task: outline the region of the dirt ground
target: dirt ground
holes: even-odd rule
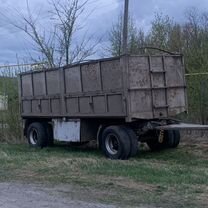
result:
[[[36,208],[59,208],[57,207],[66,208],[108,208],[123,207],[120,205],[111,204],[108,200],[105,199],[106,193],[101,190],[103,199],[99,204],[96,200],[96,191],[91,190],[78,186],[67,184],[68,185],[61,184],[57,185],[37,183],[30,183],[19,181],[14,182],[4,182],[0,183],[0,208],[29,208],[27,207]],[[199,146],[200,151],[195,152],[197,155],[202,154],[202,156],[207,155],[208,147],[208,138],[207,134],[202,135],[201,133],[189,134],[186,131],[182,136],[181,146],[185,146],[188,144],[187,150],[189,148],[193,149],[193,147]],[[156,208],[145,204],[137,206],[139,208]],[[206,198],[207,200],[206,196],[201,195],[204,202]],[[207,201],[204,207],[207,207]],[[128,180],[128,186],[130,185]]]
[[[42,184],[28,184],[20,182],[13,182],[9,183],[0,183],[0,208],[29,208],[27,207],[35,208],[60,208],[58,207],[65,208],[112,208],[121,207],[123,206],[110,205],[99,203],[90,202],[91,199],[89,197],[87,193],[86,196],[87,197],[81,196],[82,200],[84,198],[87,200],[83,201],[79,200],[80,197],[79,194],[83,194],[83,191],[78,188],[74,187],[70,185],[58,185],[54,186]],[[154,207],[146,205],[141,205],[137,208],[154,208]],[[129,207],[128,205],[124,207]]]
[[[61,186],[51,187],[53,186],[48,187],[44,185],[30,184],[17,183],[11,182],[13,183],[0,183],[0,208],[29,208],[27,207],[35,208],[59,208],[57,207],[66,208],[114,208],[115,206],[108,205],[97,203],[86,202],[77,200],[78,197],[75,195],[79,194],[74,190],[72,186]]]

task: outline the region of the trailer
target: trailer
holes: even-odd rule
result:
[[[43,147],[52,145],[54,140],[60,141],[81,143],[96,140],[99,147],[108,158],[115,159],[127,159],[137,154],[138,150],[138,142],[146,142],[152,151],[167,148],[176,148],[180,141],[180,133],[178,128],[167,128],[167,126],[177,126],[178,122],[172,118],[179,114],[187,111],[187,104],[185,74],[183,56],[176,54],[161,54],[159,55],[125,55],[118,57],[97,60],[51,69],[43,69],[19,74],[19,92],[20,110],[24,125],[24,134],[27,138],[30,145],[36,147]]]

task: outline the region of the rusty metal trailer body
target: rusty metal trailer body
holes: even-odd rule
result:
[[[137,147],[137,138],[141,141],[146,141],[146,137],[154,132],[149,127],[162,124],[155,124],[154,121],[168,123],[172,117],[187,110],[186,91],[185,74],[182,55],[143,55],[139,56],[133,55],[124,55],[126,56],[91,61],[79,64],[75,64],[55,69],[45,69],[19,74],[20,111],[25,124],[25,133],[31,145],[45,146],[51,142],[43,140],[42,135],[48,137],[54,135],[55,139],[63,141],[84,142],[96,137],[105,154],[112,159],[124,159],[135,154]],[[38,137],[42,138],[40,143]],[[163,131],[160,136],[161,139]]]
[[[128,122],[138,119],[152,119],[172,117],[182,112],[186,111],[186,90],[184,74],[184,69],[182,57],[178,55],[165,55],[163,56],[125,56],[116,58],[93,61],[81,64],[68,66],[56,69],[46,70],[41,70],[20,74],[20,84],[21,114],[23,118],[33,117],[56,118],[123,118]],[[127,64],[124,63],[126,60]]]

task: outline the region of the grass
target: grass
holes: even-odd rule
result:
[[[177,149],[168,150],[154,153],[146,150],[141,150],[138,156],[127,161],[114,161],[106,159],[98,150],[94,149],[72,148],[64,146],[57,146],[52,148],[40,149],[36,149],[30,148],[26,145],[16,145],[0,144],[0,182],[11,181],[18,181],[53,184],[69,184],[79,188],[79,193],[77,197],[82,200],[84,198],[96,201],[114,204],[125,207],[132,206],[145,205],[157,207],[206,207],[208,201],[206,196],[208,195],[208,149],[198,146],[182,145]]]

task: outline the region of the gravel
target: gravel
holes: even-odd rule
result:
[[[111,205],[107,205],[99,203],[89,202],[78,200],[76,196],[80,192],[74,190],[74,187],[69,185],[65,186],[64,185],[58,186],[49,186],[41,184],[36,184],[16,183],[12,182],[10,183],[0,183],[0,207],[3,208],[29,208],[27,207],[34,208],[59,208],[57,207],[66,208],[115,208],[116,206]]]

